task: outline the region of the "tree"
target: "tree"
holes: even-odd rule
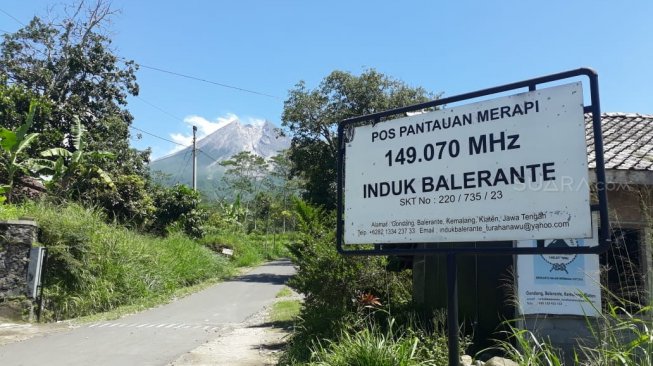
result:
[[[129,148],[129,125],[133,118],[126,109],[127,95],[138,95],[135,72],[138,66],[132,61],[122,61],[110,48],[111,40],[103,33],[106,25],[116,12],[106,0],[97,0],[91,4],[82,0],[73,7],[64,9],[64,15],[59,20],[45,21],[37,17],[33,18],[28,25],[14,33],[6,34],[0,46],[0,78],[10,84],[22,86],[32,93],[51,102],[53,107],[48,119],[39,120],[30,130],[41,134],[39,144],[35,144],[29,152],[33,155],[47,147],[56,146],[66,148],[64,142],[68,136],[72,136],[73,117],[77,116],[88,131],[88,150],[113,152],[121,163],[106,166],[121,172],[144,174],[149,152],[139,153]],[[9,119],[10,127],[16,122]]]
[[[370,69],[357,76],[341,71],[334,71],[322,80],[318,88],[310,90],[302,80],[289,93],[289,97],[284,103],[282,118],[282,125],[290,130],[293,135],[289,157],[293,164],[293,174],[305,180],[306,184],[305,199],[312,203],[331,209],[335,208],[337,140],[337,124],[344,119],[424,102],[437,97],[420,87],[413,88],[400,81]]]
[[[36,102],[32,102],[29,107],[29,111],[25,118],[25,122],[15,131],[0,127],[0,148],[3,156],[0,162],[4,171],[6,172],[6,185],[0,185],[0,195],[7,194],[7,201],[12,202],[12,191],[16,174],[20,172],[26,173],[29,169],[30,159],[23,159],[24,152],[35,140],[40,135],[37,133],[28,133],[29,128],[32,126],[36,109],[38,105]],[[5,200],[3,195],[1,203]]]
[[[111,159],[115,158],[114,154],[109,152],[95,151],[88,151],[86,139],[87,132],[77,116],[74,116],[75,125],[73,126],[71,139],[73,152],[63,148],[54,148],[46,150],[39,154],[45,158],[55,158],[55,160],[41,159],[35,160],[35,167],[39,170],[52,175],[51,188],[57,186],[60,191],[60,195],[64,196],[70,194],[69,190],[73,184],[86,184],[92,176],[100,178],[103,183],[114,189],[114,184],[111,178],[103,169],[98,166],[96,162],[105,159]],[[80,191],[80,189],[76,189],[73,191]]]
[[[271,170],[267,180],[269,189],[275,196],[278,203],[271,205],[271,209],[278,208],[280,212],[275,212],[274,216],[280,219],[281,228],[285,233],[287,226],[287,221],[293,215],[289,214],[291,210],[290,206],[293,197],[298,197],[302,191],[303,183],[300,179],[292,174],[292,163],[289,157],[290,150],[283,150],[276,155],[270,158]]]
[[[261,187],[263,181],[267,174],[268,165],[264,158],[248,151],[243,151],[232,156],[231,158],[220,163],[220,165],[227,168],[223,179],[234,192],[236,196],[241,198],[245,204],[245,215],[244,220],[246,225],[249,215],[250,203],[255,198]],[[256,229],[256,221],[254,221],[254,229]]]
[[[267,173],[268,165],[264,158],[248,151],[243,151],[232,156],[230,159],[220,162],[220,165],[226,167],[224,179],[227,184],[234,190],[237,195],[245,196],[246,195],[255,195],[260,188],[260,184]]]
[[[120,175],[113,178],[114,189],[96,190],[97,195],[94,199],[107,213],[110,220],[114,220],[128,227],[138,229],[145,231],[149,229],[158,218],[154,215],[157,209],[154,205],[154,201],[148,189],[148,182],[140,176],[134,175]]]

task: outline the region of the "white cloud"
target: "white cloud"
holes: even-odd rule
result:
[[[171,140],[180,145],[175,145],[172,150],[171,150],[164,155],[168,155],[176,152],[179,151],[192,144],[192,135],[188,136],[186,136],[180,133],[172,133],[174,134],[170,134]]]
[[[168,155],[179,151],[192,144],[192,126],[197,126],[198,130],[197,139],[201,139],[232,122],[241,120],[235,113],[227,113],[226,115],[218,117],[212,121],[197,115],[190,115],[184,118],[184,122],[189,126],[188,132],[182,133],[171,133],[170,136],[171,140],[179,144],[175,146],[164,155]],[[260,126],[264,124],[266,120],[253,117],[246,117],[246,121],[245,124],[250,124]]]
[[[220,128],[230,123],[239,119],[236,115],[232,113],[228,113],[227,115],[222,117],[218,117],[215,121],[210,121],[205,118],[200,116],[194,115],[187,116],[183,121],[191,126],[197,126],[199,134],[198,133],[198,138],[202,138],[214,132]]]

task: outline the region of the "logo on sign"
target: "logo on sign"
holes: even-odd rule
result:
[[[573,262],[577,258],[577,254],[554,254],[550,255],[540,255],[551,267],[550,272],[557,271],[562,271],[568,274],[567,266]],[[537,240],[537,247],[557,248],[578,247],[580,243],[575,239],[555,239],[551,240]]]

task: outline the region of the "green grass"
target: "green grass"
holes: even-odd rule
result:
[[[419,349],[424,346],[419,337],[394,328],[394,321],[390,320],[387,329],[383,330],[376,324],[370,324],[361,329],[349,327],[344,328],[338,339],[315,342],[312,348],[311,360],[307,365],[349,366],[353,365],[360,366],[403,366],[434,365],[441,364],[432,359],[424,359],[419,356]]]
[[[288,287],[284,287],[276,294],[276,298],[289,297],[293,295],[292,290]]]
[[[164,293],[149,297],[128,305],[122,305],[108,311],[80,317],[68,321],[74,324],[82,324],[92,322],[114,320],[130,314],[134,314],[138,312],[152,308],[192,294],[202,290],[220,282],[222,278],[212,278],[195,285],[179,288],[169,293]]]
[[[233,266],[228,260],[217,256],[207,248],[180,234],[174,234],[166,238],[141,235],[119,226],[105,224],[105,218],[97,211],[72,204],[58,206],[45,203],[30,203],[20,206],[4,206],[0,212],[0,219],[14,219],[20,216],[33,217],[39,224],[41,245],[47,246],[49,255],[47,263],[44,294],[45,300],[46,317],[55,320],[66,319],[103,312],[130,304],[136,308],[160,302],[171,296],[180,288],[199,284],[207,280],[226,277],[233,272]]]
[[[22,216],[26,214],[24,209],[18,206],[12,205],[6,205],[0,204],[0,221],[15,220]]]
[[[586,324],[592,335],[589,339],[579,339],[574,351],[574,362],[569,366],[594,366],[601,365],[618,366],[653,365],[653,323],[651,319],[651,306],[643,307],[636,313],[630,313],[626,308],[635,305],[620,299],[606,290],[608,301],[607,307],[601,311],[598,317],[585,317]],[[506,322],[508,340],[497,341],[495,349],[502,351],[506,356],[521,365],[538,366],[557,366],[565,364],[559,350],[552,346],[548,339],[540,339],[531,331],[517,328],[512,322]],[[585,298],[588,304],[593,306],[589,299]]]
[[[219,253],[222,248],[232,249],[234,254],[231,260],[235,265],[240,267],[257,265],[267,260],[271,260],[286,257],[289,255],[287,248],[288,243],[291,239],[291,234],[269,234],[265,235],[261,234],[224,233],[207,235],[200,240],[202,244]]]
[[[290,323],[294,321],[300,313],[301,305],[301,300],[283,300],[275,303],[274,304],[271,310],[270,316],[270,320],[274,323]]]

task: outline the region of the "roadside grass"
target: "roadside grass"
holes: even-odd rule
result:
[[[283,258],[289,256],[288,245],[292,239],[292,234],[288,233],[284,234],[246,234],[235,232],[226,232],[228,233],[210,234],[201,239],[200,243],[216,252],[220,253],[222,249],[229,249],[233,250],[233,256],[231,260],[234,265],[241,267],[253,266],[268,260]]]
[[[292,322],[296,319],[300,312],[301,308],[301,300],[281,300],[274,303],[270,316],[272,322],[279,323],[283,322],[285,323]]]
[[[293,294],[292,290],[288,287],[284,287],[277,293],[276,298],[291,297]]]
[[[445,318],[440,313],[434,316],[434,328],[423,323],[416,316],[410,316],[406,324],[398,324],[397,319],[391,316],[384,319],[376,319],[372,317],[366,317],[362,319],[352,319],[341,324],[340,331],[336,337],[324,339],[314,339],[310,348],[310,359],[306,361],[293,362],[287,359],[285,364],[300,365],[319,365],[340,366],[351,365],[370,366],[399,365],[406,366],[427,365],[431,366],[447,364],[448,352],[447,337],[444,325]],[[466,348],[469,344],[469,338],[461,337],[461,347]]]
[[[277,299],[270,310],[269,316],[270,322],[274,327],[288,329],[292,329],[299,320],[298,318],[301,311],[302,304],[302,300],[292,297],[295,295],[289,287],[283,287],[276,295]]]
[[[416,354],[419,341],[417,338],[405,337],[396,337],[390,333],[385,333],[376,328],[366,328],[359,331],[344,331],[338,340],[329,340],[316,343],[314,347],[311,365],[347,366],[351,365],[366,366],[394,366],[398,365],[405,366],[422,365]]]
[[[620,366],[653,365],[653,323],[650,316],[652,310],[650,306],[644,307],[636,313],[629,313],[625,306],[631,304],[626,304],[623,300],[614,298],[615,304],[609,304],[599,317],[585,317],[586,323],[592,335],[589,339],[578,339],[574,350],[572,366],[592,366],[601,365]],[[506,322],[508,340],[497,340],[494,349],[502,351],[506,356],[520,365],[541,366],[552,366],[565,365],[565,361],[560,351],[551,344],[549,339],[538,338],[532,331],[517,328],[512,322]],[[589,299],[585,300],[590,304]]]
[[[48,254],[44,283],[44,319],[49,320],[60,320],[79,317],[112,310],[127,305],[121,312],[129,312],[160,303],[175,296],[180,288],[201,284],[205,281],[224,278],[234,273],[233,266],[227,259],[217,256],[205,247],[181,234],[173,234],[166,238],[138,234],[117,225],[106,224],[104,216],[97,211],[74,204],[56,205],[41,202],[31,203],[0,210],[0,219],[13,219],[23,216],[34,218],[38,223],[40,244],[48,248]]]
[[[87,323],[114,320],[168,303],[200,291],[221,282],[224,278],[211,278],[195,285],[176,289],[170,293],[160,294],[149,298],[143,299],[132,304],[122,305],[110,310],[67,320],[66,322],[73,324],[83,324]]]
[[[25,211],[20,206],[5,204],[0,204],[0,221],[15,220],[22,216],[25,216]]]

